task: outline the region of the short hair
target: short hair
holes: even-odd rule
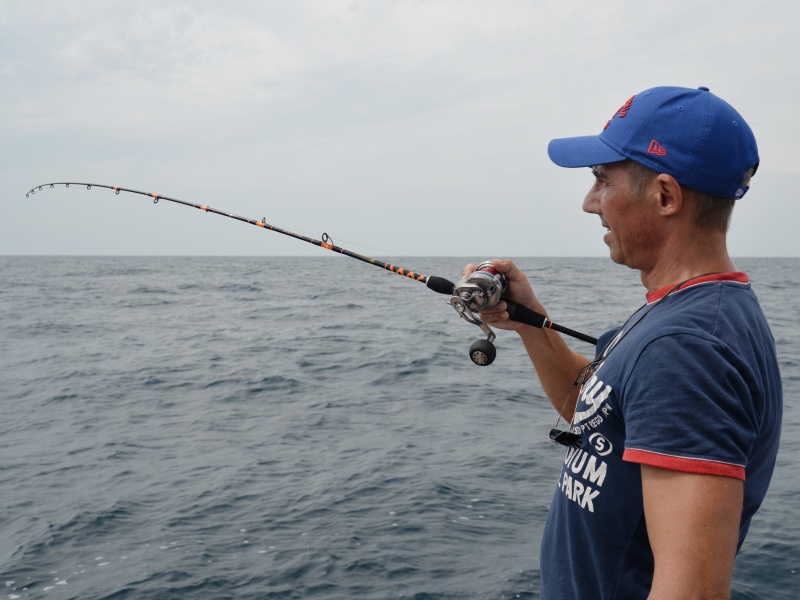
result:
[[[735,198],[724,198],[703,192],[681,185],[682,192],[693,200],[696,210],[696,224],[703,229],[727,232],[730,225],[730,221],[736,200]],[[650,181],[659,173],[633,160],[624,161],[632,191],[636,197],[641,197]],[[747,187],[755,171],[755,167],[747,170],[740,187]]]

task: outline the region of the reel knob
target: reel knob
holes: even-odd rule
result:
[[[491,364],[496,357],[496,349],[492,342],[484,339],[480,339],[475,341],[470,347],[469,351],[469,355],[473,363],[480,366],[487,366]]]

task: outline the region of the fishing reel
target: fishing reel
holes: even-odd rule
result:
[[[487,337],[476,341],[470,346],[469,355],[472,361],[478,366],[486,366],[492,363],[496,356],[496,349],[493,343],[496,337],[492,329],[475,314],[482,309],[489,308],[495,305],[500,301],[508,283],[506,276],[498,271],[491,262],[484,262],[473,272],[454,286],[450,303],[464,320],[472,324],[477,325]]]

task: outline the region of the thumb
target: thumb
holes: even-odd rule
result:
[[[505,274],[509,281],[516,281],[527,280],[527,278],[512,260],[506,259],[493,259],[492,263],[497,270],[502,273]]]

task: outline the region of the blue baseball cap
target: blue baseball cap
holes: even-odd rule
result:
[[[632,96],[615,113],[599,135],[557,139],[552,140],[547,149],[552,161],[561,167],[588,167],[631,159],[657,172],[669,174],[684,186],[722,198],[741,198],[749,188],[742,185],[746,172],[758,166],[759,160],[756,140],[749,126],[735,109],[706,88],[656,87]]]

